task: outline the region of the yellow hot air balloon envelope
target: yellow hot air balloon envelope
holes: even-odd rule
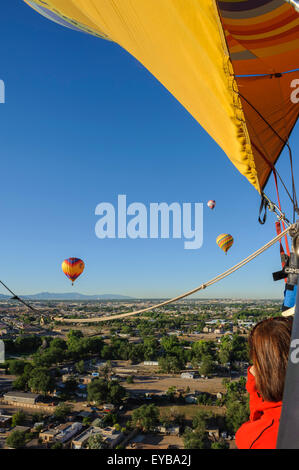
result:
[[[287,140],[298,118],[299,107],[296,101],[291,99],[292,85],[298,74],[294,70],[299,68],[299,15],[298,4],[292,0],[136,0],[24,0],[27,4],[46,17],[62,25],[113,41],[133,55],[171,92],[222,148],[234,165],[258,191],[262,191]]]
[[[234,241],[233,237],[229,234],[222,234],[218,236],[216,240],[217,245],[227,254],[227,252],[231,247],[232,246]]]
[[[84,269],[85,265],[83,261],[81,259],[72,257],[74,258],[69,258],[64,260],[62,263],[62,269],[65,275],[72,281],[72,285],[73,285],[75,281],[82,273]]]

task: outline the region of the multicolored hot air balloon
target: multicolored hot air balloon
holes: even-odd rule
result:
[[[211,209],[214,209],[216,205],[216,201],[214,200],[210,200],[207,202],[207,206]]]
[[[65,275],[72,281],[72,286],[74,282],[80,275],[81,275],[84,269],[85,265],[83,261],[81,259],[77,258],[69,258],[65,260],[64,260],[62,264],[62,269]]]
[[[216,240],[217,245],[227,254],[227,252],[231,247],[232,246],[234,241],[233,237],[229,234],[222,234],[218,236]]]
[[[299,63],[299,5],[297,0],[157,0],[124,0],[118,1],[96,0],[23,0],[39,13],[60,25],[112,41],[127,51],[149,70],[203,127],[220,146],[243,176],[262,194],[266,184],[298,118],[299,110],[297,99],[292,99],[291,94],[296,94]],[[213,169],[217,172],[217,160]]]

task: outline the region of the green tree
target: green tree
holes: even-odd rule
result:
[[[42,352],[37,352],[33,357],[34,363],[36,366],[49,368],[51,365],[56,364],[63,361],[65,357],[65,353],[62,349],[56,348],[48,348],[48,349]]]
[[[121,333],[130,335],[132,331],[132,329],[127,325],[123,325],[121,328]]]
[[[29,387],[33,392],[44,393],[52,392],[54,390],[55,386],[55,382],[53,378],[49,373],[48,368],[38,367],[32,370],[30,374],[30,378],[28,381],[28,385]]]
[[[152,337],[147,337],[149,338],[144,338],[143,344],[144,348],[144,360],[152,360],[156,358],[159,350],[159,343],[156,338]]]
[[[97,435],[92,436],[88,439],[87,446],[88,449],[105,449],[107,448],[107,444],[104,442],[103,437],[99,434],[95,434]]]
[[[185,419],[185,415],[182,413],[180,413],[176,407],[171,407],[170,409],[166,409],[160,416],[160,423],[165,426],[168,426],[172,424],[175,425],[179,425],[179,426],[183,425]]]
[[[22,360],[10,360],[8,361],[10,374],[19,376],[22,374],[23,374],[25,366],[29,363]]]
[[[19,390],[28,391],[29,389],[28,382],[30,378],[30,375],[33,369],[33,365],[30,363],[26,363],[25,367],[24,367],[22,375],[19,376],[13,383],[13,387],[15,390]]]
[[[95,403],[100,404],[107,402],[108,400],[109,393],[108,388],[108,383],[106,380],[102,379],[96,379],[89,383],[87,388],[88,394],[88,400]]]
[[[17,449],[21,448],[25,446],[26,439],[25,434],[24,432],[19,431],[15,430],[17,431],[12,431],[8,437],[7,436],[6,442],[7,446],[12,448]]]
[[[215,366],[211,356],[207,355],[208,356],[203,357],[199,368],[199,372],[201,375],[208,376],[212,374],[215,369]]]
[[[45,419],[45,415],[41,412],[36,412],[32,414],[32,422],[35,423],[41,422]]]
[[[50,344],[50,348],[53,349],[58,349],[56,348],[63,350],[67,350],[67,345],[66,341],[60,338],[55,338],[51,340]]]
[[[166,336],[161,339],[161,346],[166,356],[166,357],[171,356],[175,357],[183,366],[185,365],[186,359],[184,347],[185,343],[183,341],[179,341],[177,337],[172,335],[170,336]],[[182,365],[181,366],[183,369]]]
[[[207,420],[212,417],[212,414],[213,413],[200,410],[198,410],[194,416],[192,422],[193,429],[199,429],[203,432],[205,432]]]
[[[158,362],[160,371],[166,373],[179,373],[184,367],[184,363],[174,356],[167,356],[165,357],[161,357]]]
[[[102,378],[93,380],[90,384],[89,383],[87,388],[88,394],[88,400],[94,402],[98,404],[102,404],[106,402],[114,404],[119,404],[126,395],[126,391],[118,382],[114,381],[108,381]]]
[[[14,348],[16,352],[21,353],[32,353],[36,351],[41,346],[42,342],[42,338],[36,335],[19,335],[16,339],[14,343]]]
[[[22,410],[18,410],[12,417],[12,427],[19,426],[17,425],[22,425],[25,423],[26,419],[26,415]]]
[[[139,427],[145,432],[153,431],[155,427],[159,424],[159,409],[153,404],[148,405],[143,405],[133,411],[132,416],[132,422],[133,426]]]
[[[227,404],[230,401],[234,402],[236,401],[240,401],[245,403],[248,397],[247,396],[246,385],[246,381],[245,377],[241,377],[238,381],[231,381],[227,379],[223,379],[223,385],[224,385],[226,389],[226,393],[224,398]]]
[[[112,382],[108,382],[108,388],[109,394],[108,399],[109,397],[109,402],[116,405],[121,403],[124,397],[125,399],[126,395],[126,391],[124,387],[123,387],[118,383],[114,381],[110,381]]]
[[[223,439],[221,439],[216,441],[211,444],[211,449],[229,449],[229,444]]]
[[[101,352],[101,358],[107,360],[112,358],[113,352],[112,348],[108,344],[104,344],[102,349]]]
[[[79,340],[84,337],[82,331],[78,330],[70,330],[68,333],[67,340],[67,344],[70,345],[75,343]]]
[[[76,392],[77,388],[77,384],[78,385],[75,379],[73,378],[69,378],[64,384],[64,388],[63,390],[66,395],[66,396],[71,395],[72,395]]]
[[[59,449],[63,449],[63,444],[60,442],[55,442],[55,443],[51,445],[51,449],[55,450]]]
[[[114,426],[117,421],[117,415],[115,413],[111,412],[109,413],[107,413],[102,420],[103,426],[103,427],[110,426]]]
[[[213,341],[200,340],[192,344],[192,354],[195,359],[199,362],[201,361],[207,356],[211,357],[213,359],[215,355],[215,345]]]
[[[71,414],[73,408],[72,405],[71,405],[64,403],[60,403],[56,408],[54,412],[54,416],[57,420],[62,421],[64,421],[67,417],[67,416]]]
[[[204,430],[200,428],[194,430],[189,427],[187,427],[184,432],[183,436],[184,448],[187,449],[203,449],[208,448],[207,443],[206,435],[205,434],[205,430]]]
[[[83,374],[85,371],[85,365],[84,360],[80,360],[79,362],[75,364],[76,369],[79,373]]]
[[[177,390],[175,386],[171,386],[166,392],[166,394],[169,400],[174,401],[176,396]]]
[[[87,416],[83,418],[82,423],[84,426],[91,425],[92,421],[92,418],[91,417],[87,417]]]
[[[235,334],[233,336],[227,335],[222,337],[218,354],[218,358],[221,363],[224,364],[228,362],[241,361],[249,361],[248,352],[248,344],[247,339],[239,335]]]
[[[236,402],[232,401],[233,402],[229,402],[226,406],[226,421],[227,427],[229,431],[234,433],[238,430],[241,425],[247,421],[248,421],[249,416],[249,412],[247,403]]]
[[[28,380],[24,375],[20,375],[15,381],[14,380],[12,385],[14,390],[18,390],[27,391],[28,389],[27,384]]]

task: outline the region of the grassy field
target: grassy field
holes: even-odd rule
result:
[[[171,405],[159,406],[159,407],[161,414],[167,413],[168,411],[173,410],[181,414],[184,414],[186,419],[188,420],[192,420],[194,416],[199,410],[204,411],[210,411],[214,414],[216,415],[223,416],[225,415],[225,408],[221,407],[214,406],[210,406],[191,404],[185,404],[181,405]]]

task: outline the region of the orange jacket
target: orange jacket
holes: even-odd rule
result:
[[[256,388],[255,378],[250,372],[248,367],[246,388],[250,397],[249,406],[250,404],[250,416],[249,421],[243,424],[236,433],[236,444],[239,449],[275,449],[279,426],[279,423],[282,406],[282,402],[272,402],[264,401]]]

